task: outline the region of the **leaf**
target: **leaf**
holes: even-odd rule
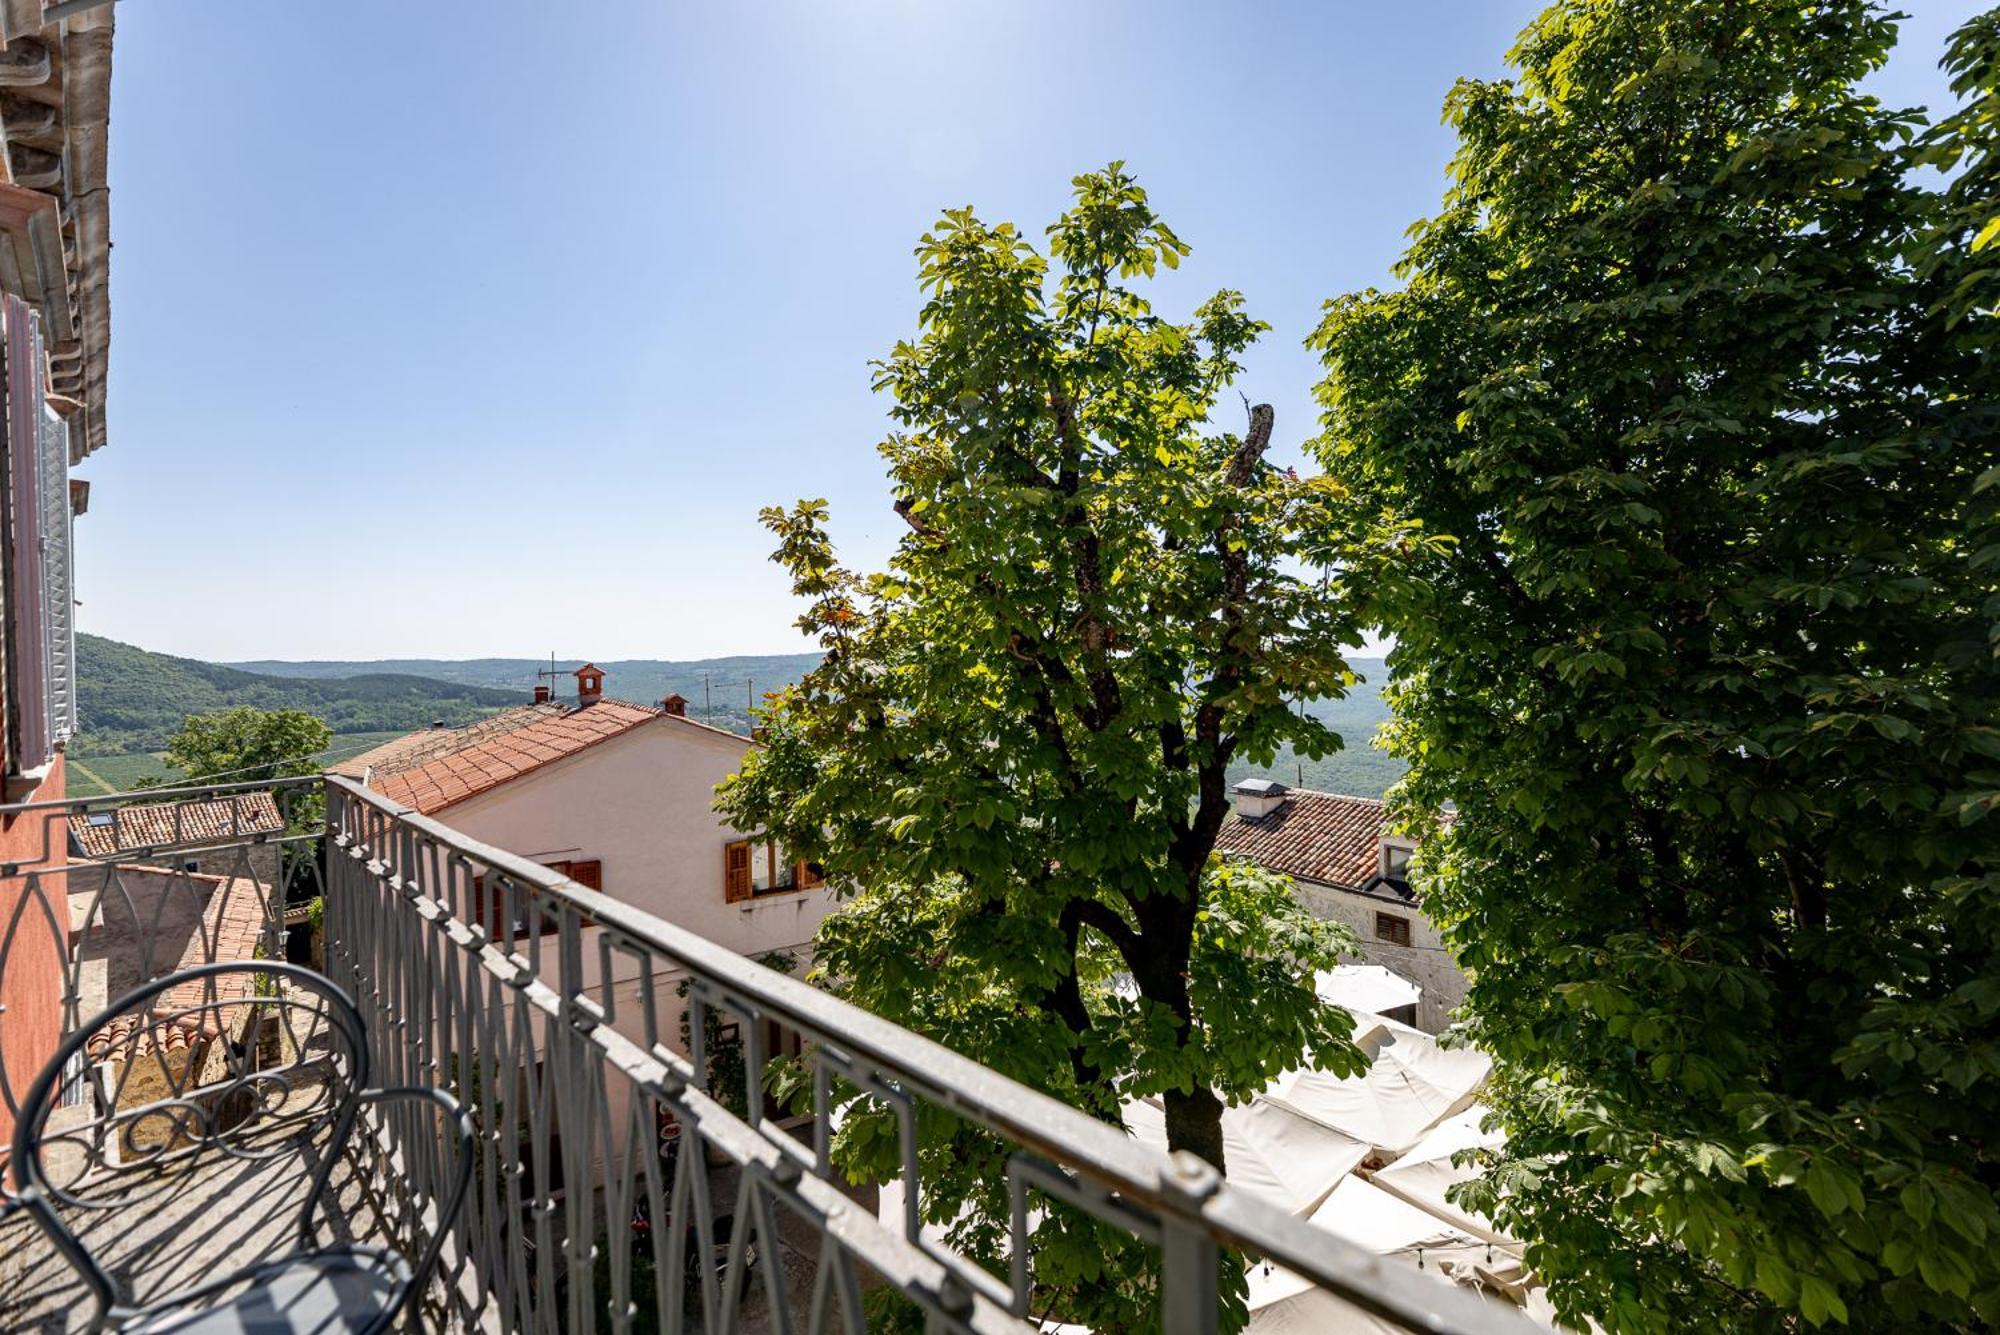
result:
[[[1757,1288],[1774,1301],[1782,1305],[1788,1305],[1792,1302],[1795,1289],[1795,1278],[1791,1267],[1777,1254],[1765,1250],[1757,1253],[1755,1268],[1755,1280]]]
[[[1806,1191],[1817,1208],[1829,1218],[1837,1216],[1847,1208],[1850,1202],[1842,1173],[1822,1157],[1813,1159],[1807,1170],[1805,1178]]]
[[[1799,1278],[1799,1304],[1802,1312],[1810,1323],[1816,1326],[1824,1324],[1829,1318],[1842,1324],[1848,1321],[1848,1310],[1835,1289],[1820,1277],[1808,1274]]]
[[[1935,1196],[1931,1187],[1919,1176],[1901,1190],[1899,1200],[1906,1214],[1920,1227],[1927,1227],[1933,1215]]]

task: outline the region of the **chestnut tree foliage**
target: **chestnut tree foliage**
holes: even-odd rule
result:
[[[1878,103],[1858,83],[1891,49],[1893,22],[1863,0],[1562,0],[1523,33],[1508,81],[1461,83],[1447,109],[1461,142],[1442,210],[1415,229],[1394,290],[1333,301],[1314,340],[1327,365],[1320,458],[1355,499],[1355,526],[1385,525],[1376,541],[1339,545],[1345,585],[1393,635],[1394,746],[1412,765],[1399,799],[1414,812],[1456,805],[1457,819],[1421,856],[1424,900],[1471,974],[1470,1035],[1497,1058],[1494,1098],[1510,1147],[1469,1198],[1525,1239],[1561,1313],[1619,1330],[1969,1329],[2000,1317],[2000,552],[1996,374],[1995,17],[1977,19],[1951,47],[1961,108],[1937,123]]]
[[[1120,164],[1076,179],[1074,206],[1049,229],[1046,257],[1015,226],[947,212],[917,248],[924,303],[917,334],[877,366],[898,429],[881,447],[907,531],[884,573],[861,575],[837,563],[821,501],[764,513],[826,659],[764,710],[764,745],[723,789],[722,806],[742,829],[769,828],[848,897],[817,938],[815,975],[855,1002],[1109,1121],[1135,1095],[1161,1098],[1172,1145],[1223,1166],[1220,1113],[1290,1067],[1359,1068],[1346,1015],[1315,997],[1312,973],[1332,965],[1348,938],[1298,908],[1284,879],[1215,859],[1232,759],[1269,763],[1281,744],[1316,757],[1340,741],[1293,702],[1339,695],[1353,680],[1340,651],[1356,639],[1353,616],[1301,573],[1298,553],[1335,519],[1340,491],[1326,478],[1301,480],[1265,462],[1273,414],[1259,405],[1241,437],[1208,426],[1260,325],[1225,291],[1178,324],[1155,315],[1138,285],[1188,253]],[[1153,1321],[1152,1257],[1065,1209],[1050,1209],[1036,1232],[1036,1284],[1065,1318],[1108,1331]],[[1001,1147],[934,1109],[921,1121],[925,1214],[972,1254],[1000,1264],[1008,1213]],[[865,1100],[845,1119],[836,1150],[852,1174],[897,1176],[893,1116]]]

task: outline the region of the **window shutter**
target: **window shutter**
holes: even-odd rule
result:
[[[72,574],[72,534],[68,477],[69,433],[66,421],[44,404],[40,437],[43,520],[41,540],[43,562],[48,732],[52,744],[66,743],[76,732],[76,696],[74,678],[74,590]]]
[[[752,893],[751,862],[751,843],[747,840],[732,841],[725,846],[725,901],[731,903],[749,899]]]
[[[594,859],[555,864],[557,869],[587,888],[594,890],[602,890],[601,860]]]
[[[47,511],[42,494],[42,359],[40,341],[32,309],[11,295],[5,301],[6,341],[6,430],[9,539],[6,618],[9,722],[13,739],[12,768],[23,773],[46,764],[52,756],[47,679],[47,601],[43,578],[43,532]]]
[[[802,889],[809,889],[818,887],[824,884],[824,877],[818,864],[809,861],[801,860],[797,865],[795,884]]]
[[[500,939],[499,926],[499,910],[488,903],[486,878],[482,875],[475,875],[471,883],[467,910],[471,921],[485,928],[492,939]]]
[[[1410,920],[1401,916],[1378,912],[1376,916],[1376,933],[1377,939],[1390,944],[1407,947],[1412,944]]]

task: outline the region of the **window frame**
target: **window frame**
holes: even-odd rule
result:
[[[504,888],[496,896],[489,899],[487,874],[477,873],[472,878],[468,891],[468,909],[470,920],[485,928],[489,941],[497,943],[513,943],[529,938],[534,931],[533,915],[540,916],[539,935],[544,942],[560,935],[560,918],[550,909],[534,903],[533,887],[519,883],[521,916],[511,924],[511,932],[504,935],[498,928],[506,903]],[[602,890],[602,863],[600,858],[560,860],[540,865],[596,890]],[[580,926],[586,929],[596,925],[589,914],[580,914]],[[577,869],[586,869],[587,876],[576,876]]]
[[[1375,917],[1375,941],[1408,949],[1413,946],[1412,920],[1407,916],[1377,910]]]
[[[801,893],[824,885],[824,879],[816,864],[802,858],[780,858],[783,849],[780,841],[766,833],[729,841],[724,845],[724,885],[725,903],[743,903]],[[781,869],[789,875],[782,884],[778,875]],[[764,884],[759,886],[760,865]]]

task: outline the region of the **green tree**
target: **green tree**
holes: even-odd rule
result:
[[[1221,1110],[1299,1063],[1356,1070],[1347,1017],[1314,996],[1312,972],[1333,963],[1346,938],[1297,908],[1283,879],[1218,864],[1212,851],[1229,803],[1224,771],[1237,756],[1267,765],[1281,743],[1318,757],[1340,741],[1293,701],[1338,696],[1352,680],[1340,648],[1356,639],[1353,618],[1297,572],[1300,544],[1330,521],[1338,489],[1269,466],[1272,410],[1256,406],[1241,438],[1205,427],[1260,325],[1225,291],[1178,324],[1159,318],[1132,284],[1188,253],[1120,164],[1075,180],[1075,205],[1049,229],[1048,260],[1013,227],[950,211],[920,243],[921,331],[877,368],[900,429],[881,446],[908,529],[886,572],[863,577],[837,564],[820,501],[764,513],[826,661],[764,711],[765,745],[723,790],[722,804],[742,828],[768,827],[852,896],[821,930],[814,972],[853,1000],[1110,1121],[1130,1096],[1161,1097],[1172,1145],[1222,1165]],[[1036,1235],[1038,1282],[1069,1319],[1120,1330],[1147,1320],[1152,1265],[1058,1209]],[[1004,1159],[943,1112],[924,1117],[925,1211],[974,1254],[999,1262],[1007,1217]],[[894,1176],[893,1120],[853,1115],[842,1130],[843,1160],[856,1175]]]
[[[332,732],[320,718],[299,709],[263,710],[246,705],[187,717],[166,745],[166,759],[196,781],[260,782],[315,773],[319,767],[316,757],[330,745]]]
[[[1893,24],[1863,0],[1565,0],[1530,25],[1512,53],[1514,80],[1460,84],[1447,107],[1461,144],[1441,213],[1416,228],[1395,290],[1335,300],[1314,339],[1327,364],[1321,458],[1358,507],[1327,547],[1398,645],[1390,660],[1394,747],[1412,766],[1399,798],[1413,812],[1456,805],[1458,818],[1420,860],[1425,899],[1471,974],[1470,1029],[1498,1061],[1494,1094],[1509,1152],[1468,1196],[1526,1239],[1560,1312],[1620,1331],[1776,1330],[1843,1320],[1864,1329],[1960,1329],[2000,1318],[2000,1023],[2000,718],[1991,252],[1994,19],[1981,19],[1952,57],[1975,112],[1933,131],[1859,89],[1892,46]],[[1947,189],[1923,163],[1959,171]]]

